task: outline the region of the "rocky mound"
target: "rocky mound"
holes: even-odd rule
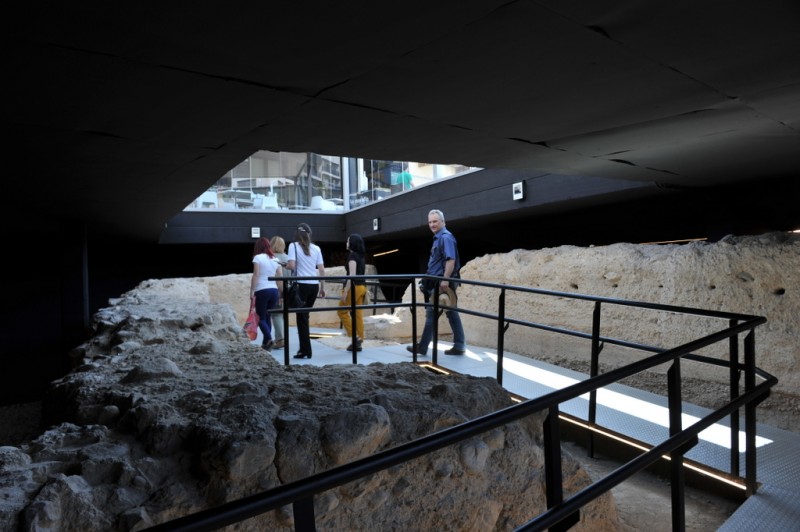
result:
[[[96,335],[74,353],[78,368],[54,384],[44,404],[44,417],[50,428],[37,438],[18,447],[0,446],[0,530],[137,530],[319,472],[511,405],[508,395],[493,379],[437,375],[412,364],[283,367],[244,337],[231,306],[209,302],[208,284],[195,280],[147,281],[96,315]],[[317,527],[331,530],[510,530],[545,509],[541,417],[513,424],[316,497]],[[611,495],[587,507],[576,530],[614,530],[619,526]],[[291,530],[294,524],[290,507],[243,522],[237,530]],[[568,453],[564,458],[565,485],[572,492],[589,483],[588,476]]]

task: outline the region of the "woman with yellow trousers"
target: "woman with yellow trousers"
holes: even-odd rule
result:
[[[347,279],[343,286],[341,298],[339,304],[340,308],[337,313],[348,336],[352,338],[353,327],[351,307],[353,292],[355,296],[356,305],[363,305],[367,288],[364,279]],[[365,255],[366,251],[363,238],[358,234],[351,234],[347,240],[346,247],[348,251],[345,266],[346,274],[350,276],[365,275]],[[361,351],[364,333],[363,314],[363,309],[355,309],[355,323],[356,337],[346,349],[352,351]]]

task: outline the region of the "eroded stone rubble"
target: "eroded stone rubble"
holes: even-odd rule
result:
[[[195,280],[147,281],[96,314],[96,335],[73,353],[80,366],[53,385],[44,405],[44,418],[51,428],[34,440],[17,447],[0,447],[0,530],[136,530],[261,491],[357,459],[510,405],[509,397],[493,379],[437,375],[410,363],[392,364],[284,367],[245,339],[230,305],[209,303],[207,286]],[[544,509],[541,417],[513,424],[326,493],[314,499],[319,530],[511,530]],[[610,495],[586,508],[576,530],[617,530],[617,514]],[[292,530],[292,509],[287,507],[243,522],[236,530]],[[565,485],[570,492],[589,483],[588,476],[568,454],[564,456]]]

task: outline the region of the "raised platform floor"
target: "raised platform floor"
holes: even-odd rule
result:
[[[800,531],[800,435],[759,423],[757,427],[757,479],[759,487],[718,530],[722,532]],[[668,414],[666,397],[621,385],[612,385],[598,392],[597,424],[647,443],[661,443],[668,433]],[[584,374],[544,363],[530,358],[506,352],[504,356],[503,385],[509,392],[524,398],[538,397],[588,377]],[[496,351],[469,345],[464,356],[449,356],[442,353],[453,344],[440,341],[437,365],[457,373],[497,378]],[[686,454],[687,459],[724,471],[729,469],[730,453],[726,445],[727,431],[724,427],[709,428],[701,434],[699,443]],[[412,354],[405,349],[408,344],[386,344],[367,340],[357,358],[358,364],[412,362]],[[333,347],[322,341],[312,339],[313,357],[309,359],[292,359],[296,347],[290,350],[290,364],[310,365],[353,364],[352,352]],[[581,397],[562,405],[562,412],[586,420],[589,397]],[[684,419],[690,424],[692,416],[699,418],[710,410],[684,402]],[[343,335],[341,330],[312,329],[312,336],[326,337]],[[276,349],[271,353],[281,364],[285,361],[283,349]],[[296,331],[293,327],[290,331],[290,346],[297,346]],[[418,356],[418,362],[433,362],[430,350],[427,356]],[[743,471],[745,458],[742,452],[740,462]],[[342,346],[350,342],[343,339]],[[744,448],[744,439],[739,445]]]

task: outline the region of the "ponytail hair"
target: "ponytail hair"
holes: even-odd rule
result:
[[[295,232],[295,241],[300,244],[303,249],[304,255],[310,256],[310,252],[311,236],[312,232],[310,226],[306,223],[300,223]]]

